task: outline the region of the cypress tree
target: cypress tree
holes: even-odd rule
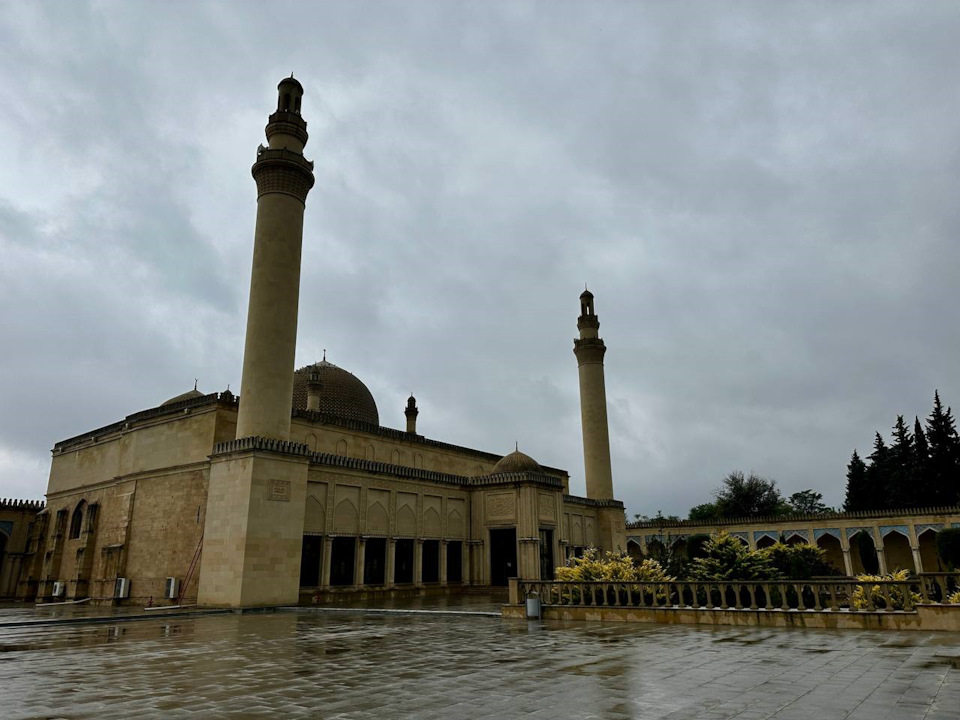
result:
[[[918,417],[915,416],[913,443],[913,482],[916,489],[916,499],[918,507],[927,507],[936,504],[936,498],[932,491],[929,475],[929,449],[925,434]]]
[[[886,492],[888,507],[895,508],[908,508],[916,506],[916,497],[913,479],[914,462],[913,453],[913,438],[905,424],[903,415],[898,415],[893,431],[893,443],[888,450],[888,472],[886,478]]]
[[[861,509],[884,509],[892,507],[887,491],[889,487],[890,465],[890,451],[886,446],[881,435],[878,431],[875,435],[874,449],[869,458],[870,463],[865,472],[866,479],[867,495],[864,499],[865,503]]]
[[[938,392],[935,392],[934,406],[931,415],[927,421],[926,439],[929,446],[929,476],[933,497],[937,505],[952,505],[960,502],[960,441],[950,407],[944,411]]]
[[[844,507],[845,511],[853,511],[866,509],[869,502],[869,496],[866,481],[866,466],[855,449],[847,468],[847,483]]]

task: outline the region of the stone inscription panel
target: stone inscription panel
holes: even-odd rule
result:
[[[285,480],[274,479],[270,481],[268,500],[276,501],[289,502],[291,494],[291,481]]]

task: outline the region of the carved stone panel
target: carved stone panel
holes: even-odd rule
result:
[[[538,494],[538,516],[541,521],[555,522],[556,518],[555,509],[555,498],[553,494],[545,493],[542,492]]]
[[[511,492],[501,492],[486,495],[486,517],[488,521],[504,521],[515,520],[515,495]]]

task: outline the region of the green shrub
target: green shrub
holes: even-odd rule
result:
[[[816,576],[835,575],[841,574],[826,560],[826,554],[824,550],[817,546],[806,544],[791,545],[779,542],[766,549],[759,551],[768,555],[782,577],[789,579],[808,580]]]
[[[703,546],[705,556],[695,559],[691,564],[690,578],[694,580],[735,581],[760,581],[780,579],[781,575],[769,555],[762,551],[751,551],[738,539],[722,532],[710,538]]]
[[[938,534],[937,539],[937,549],[939,557],[949,571],[960,569],[960,527],[942,529]]]

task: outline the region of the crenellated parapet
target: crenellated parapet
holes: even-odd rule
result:
[[[14,498],[2,498],[0,501],[0,510],[31,511],[37,511],[42,510],[45,506],[45,501],[41,500],[13,499]]]

